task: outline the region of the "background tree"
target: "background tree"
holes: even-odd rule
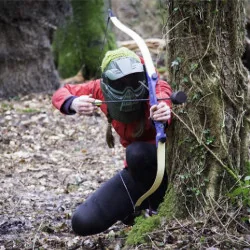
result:
[[[116,47],[111,33],[107,31],[107,36],[104,40],[106,31],[105,17],[107,17],[107,8],[104,9],[104,0],[87,1],[71,0],[73,15],[67,21],[66,25],[60,28],[56,33],[53,45],[56,62],[59,72],[63,79],[75,75],[81,68],[83,77],[86,79],[97,78],[97,69],[100,68],[102,57],[106,51]]]
[[[172,125],[168,131],[167,154],[167,168],[170,185],[160,211],[160,217],[169,217],[187,218],[188,216],[200,218],[206,215],[214,207],[222,209],[220,205],[228,198],[227,194],[240,184],[246,174],[250,176],[248,148],[249,148],[249,107],[247,72],[242,63],[241,58],[244,51],[245,31],[244,1],[218,1],[168,0],[167,5],[168,14],[166,21],[167,56],[169,71],[169,81],[174,90],[184,90],[188,95],[188,102],[184,108],[173,109],[174,117]],[[132,230],[128,242],[138,242],[138,235],[153,227],[163,219],[157,217],[150,222],[142,222],[148,225],[138,225]],[[244,189],[245,198],[249,206],[249,187]]]
[[[68,0],[59,0],[51,1],[47,0],[39,1],[34,0],[22,1],[12,1],[4,0],[0,2],[0,42],[1,46],[0,53],[0,97],[4,98],[18,95],[19,94],[35,93],[43,91],[53,90],[59,87],[59,79],[55,68],[51,50],[52,35],[58,24],[62,22],[66,14],[70,13],[70,5]]]

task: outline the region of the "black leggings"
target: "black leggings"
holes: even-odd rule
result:
[[[155,179],[157,164],[156,149],[155,145],[143,142],[135,142],[126,147],[126,157],[128,168],[125,168],[105,183],[83,203],[76,210],[72,218],[72,226],[75,233],[83,236],[100,233],[104,231],[119,220],[122,220],[134,212],[134,206],[136,202],[152,185]],[[163,200],[164,195],[167,187],[167,177],[165,173],[163,181],[158,189],[142,203],[139,209],[144,209],[150,207],[155,210]]]

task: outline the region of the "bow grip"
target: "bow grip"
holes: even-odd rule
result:
[[[151,77],[147,74],[148,83],[149,91],[149,96],[150,106],[157,105],[158,103],[156,95],[156,91],[155,90],[156,84],[158,80],[158,77],[156,73],[153,73]],[[166,141],[166,137],[165,128],[164,124],[162,122],[154,121],[155,126],[156,130],[156,144],[157,146],[159,141],[164,142]]]

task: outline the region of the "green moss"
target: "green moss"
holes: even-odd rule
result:
[[[129,233],[126,241],[126,245],[134,245],[142,243],[145,243],[147,240],[147,234],[153,231],[160,223],[160,217],[157,215],[154,216],[146,218],[142,216],[136,218],[136,222],[132,229]]]
[[[75,75],[84,65],[84,70],[83,74],[86,79],[96,77],[96,72],[100,65],[102,57],[102,50],[106,27],[106,23],[103,8],[104,10],[103,1],[99,0],[87,1],[72,0],[73,16],[69,19],[64,27],[58,29],[55,35],[53,45],[53,50],[57,67],[61,77],[64,78]],[[104,54],[107,50],[115,48],[115,45],[113,35],[108,32],[103,52]]]
[[[167,219],[169,219],[173,217],[174,214],[175,216],[178,212],[176,208],[177,200],[175,189],[176,188],[172,185],[169,185],[168,189],[164,198],[164,200],[160,206],[159,209],[159,216],[164,217]]]
[[[169,219],[173,217],[176,213],[176,198],[175,194],[174,189],[171,185],[166,194],[163,202],[160,206],[158,215],[155,215],[151,217],[146,218],[142,216],[136,218],[136,222],[132,229],[129,233],[126,241],[126,245],[134,245],[141,244],[147,242],[148,238],[147,235],[160,226],[160,222],[162,221],[162,218]]]

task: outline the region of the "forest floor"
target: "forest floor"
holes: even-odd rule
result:
[[[118,222],[106,231],[97,235],[85,237],[76,236],[71,230],[70,220],[73,210],[91,193],[123,167],[124,150],[117,142],[114,150],[109,149],[105,142],[106,120],[102,114],[91,116],[67,116],[63,115],[51,106],[51,96],[47,94],[37,94],[0,102],[0,250],[11,249],[66,249],[70,250],[79,249],[93,249],[118,250],[124,248],[125,237],[126,233],[130,228]],[[210,250],[223,249],[250,249],[250,233],[245,230],[243,235],[236,231],[229,231],[225,234],[220,231],[220,227],[214,223],[213,227],[207,226],[206,231],[199,221],[193,222],[176,220],[170,224],[164,226],[164,230],[160,230],[151,235],[149,243],[126,249],[206,249]]]

